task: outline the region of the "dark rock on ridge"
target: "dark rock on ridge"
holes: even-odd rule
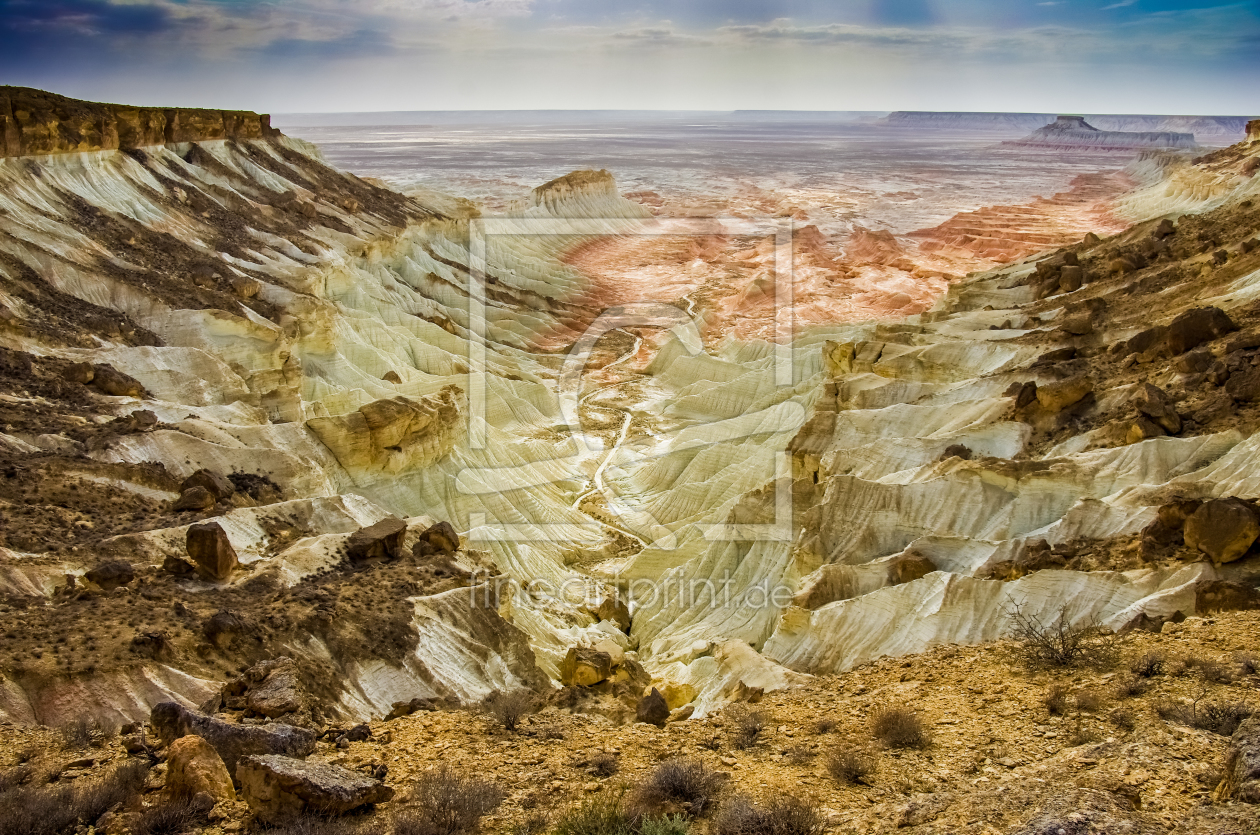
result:
[[[183,736],[194,735],[203,738],[215,749],[234,778],[240,758],[252,755],[276,754],[301,758],[314,752],[317,734],[313,731],[284,724],[254,725],[237,725],[190,710],[174,702],[163,702],[153,708],[150,720],[160,740],[166,745]]]

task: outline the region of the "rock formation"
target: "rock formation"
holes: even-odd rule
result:
[[[1145,148],[1160,148],[1177,149],[1197,147],[1194,134],[1171,132],[1136,132],[1100,130],[1090,124],[1081,116],[1060,116],[1053,123],[1037,129],[1023,139],[1005,144],[1020,147],[1055,149],[1129,150]]]

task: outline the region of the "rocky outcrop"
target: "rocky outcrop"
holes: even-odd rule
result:
[[[172,702],[164,702],[154,707],[150,720],[159,738],[168,744],[188,735],[200,737],[210,744],[219,755],[228,771],[235,779],[238,762],[244,757],[252,755],[279,754],[288,757],[304,757],[315,751],[316,732],[283,724],[253,725],[240,725],[231,723],[190,710]]]
[[[273,719],[297,712],[305,706],[306,696],[297,665],[291,658],[283,657],[255,664],[238,677],[225,685],[222,692],[223,703],[230,709],[246,711],[251,714]]]
[[[242,758],[237,771],[242,796],[258,819],[271,824],[279,824],[306,815],[342,815],[368,805],[385,802],[393,798],[394,791],[377,780],[360,773],[330,764],[303,761],[280,755],[262,755]]]
[[[3,136],[2,156],[10,157],[110,150],[127,150],[174,143],[229,139],[260,139],[281,135],[270,124],[270,116],[244,111],[225,111],[182,108],[149,108],[81,101],[34,89],[19,87],[0,87],[0,130]]]
[[[1223,779],[1213,792],[1213,797],[1217,802],[1234,799],[1253,804],[1260,804],[1260,716],[1254,716],[1241,724],[1234,733],[1222,772]]]
[[[1086,122],[1083,116],[1059,116],[1055,122],[1038,129],[1023,139],[1007,144],[1020,147],[1058,149],[1129,150],[1148,148],[1197,148],[1193,134],[1170,132],[1145,132],[1101,131]]]
[[[220,523],[212,521],[193,525],[188,528],[186,538],[186,547],[188,556],[194,568],[202,578],[212,582],[223,582],[231,578],[239,563],[236,551]],[[204,488],[191,488],[195,490]]]

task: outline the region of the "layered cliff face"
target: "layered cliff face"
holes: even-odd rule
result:
[[[1059,116],[1055,122],[1038,129],[1025,138],[1008,144],[1015,146],[1061,149],[1129,150],[1147,148],[1185,149],[1197,147],[1194,134],[1171,132],[1136,132],[1099,130],[1080,116]]]
[[[3,133],[3,156],[11,157],[107,150],[129,150],[166,144],[225,139],[244,140],[278,136],[279,132],[271,128],[269,116],[245,111],[223,111],[182,108],[147,108],[79,101],[36,89],[0,86],[0,129]]]

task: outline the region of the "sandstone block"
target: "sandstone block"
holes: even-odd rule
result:
[[[1236,330],[1237,326],[1224,311],[1216,307],[1203,307],[1184,312],[1175,319],[1168,328],[1167,344],[1172,354],[1177,355],[1196,348],[1204,343],[1217,339]]]
[[[125,586],[134,580],[135,574],[132,566],[129,562],[122,560],[116,560],[103,563],[86,572],[85,578],[106,591],[111,591],[121,586]]]
[[[187,491],[193,488],[198,487],[205,489],[217,500],[228,498],[235,493],[235,488],[229,479],[221,474],[208,469],[200,469],[184,479],[180,487],[181,492]]]
[[[237,555],[223,528],[216,522],[211,521],[193,525],[188,529],[186,541],[187,552],[199,575],[210,581],[221,582],[229,579],[238,564]]]
[[[212,509],[216,503],[215,495],[205,488],[200,486],[194,486],[183,491],[171,508],[175,511],[200,511]]]
[[[663,727],[670,718],[671,712],[664,696],[654,687],[650,693],[640,699],[636,709],[636,721]]]
[[[166,792],[174,799],[187,799],[201,793],[209,794],[215,801],[234,801],[236,796],[231,777],[218,753],[207,741],[196,735],[188,735],[171,742],[167,752]]]
[[[268,823],[281,823],[307,814],[326,815],[342,815],[362,807],[391,800],[395,792],[379,781],[361,773],[330,764],[303,761],[280,755],[258,755],[243,758],[238,768],[242,795],[257,818]]]
[[[608,653],[584,647],[571,647],[561,665],[561,683],[567,686],[592,686],[605,680],[612,675],[612,660]]]
[[[194,735],[206,740],[216,751],[230,774],[236,777],[237,764],[242,757],[263,754],[279,754],[288,757],[304,757],[314,752],[317,734],[313,731],[284,724],[252,725],[237,725],[190,710],[174,702],[163,702],[153,708],[150,720],[159,738],[167,744],[183,736]]]
[[[1260,524],[1252,507],[1238,499],[1231,498],[1207,501],[1187,519],[1184,528],[1184,537],[1187,546],[1197,549],[1218,564],[1231,562],[1243,556],[1260,535]]]
[[[1036,393],[1039,404],[1045,409],[1051,412],[1059,412],[1079,402],[1093,390],[1093,382],[1087,377],[1081,376],[1071,379],[1039,386]]]
[[[406,531],[406,522],[392,516],[381,520],[370,526],[362,528],[351,535],[347,542],[347,553],[352,562],[359,562],[371,559],[394,559],[400,555]]]

